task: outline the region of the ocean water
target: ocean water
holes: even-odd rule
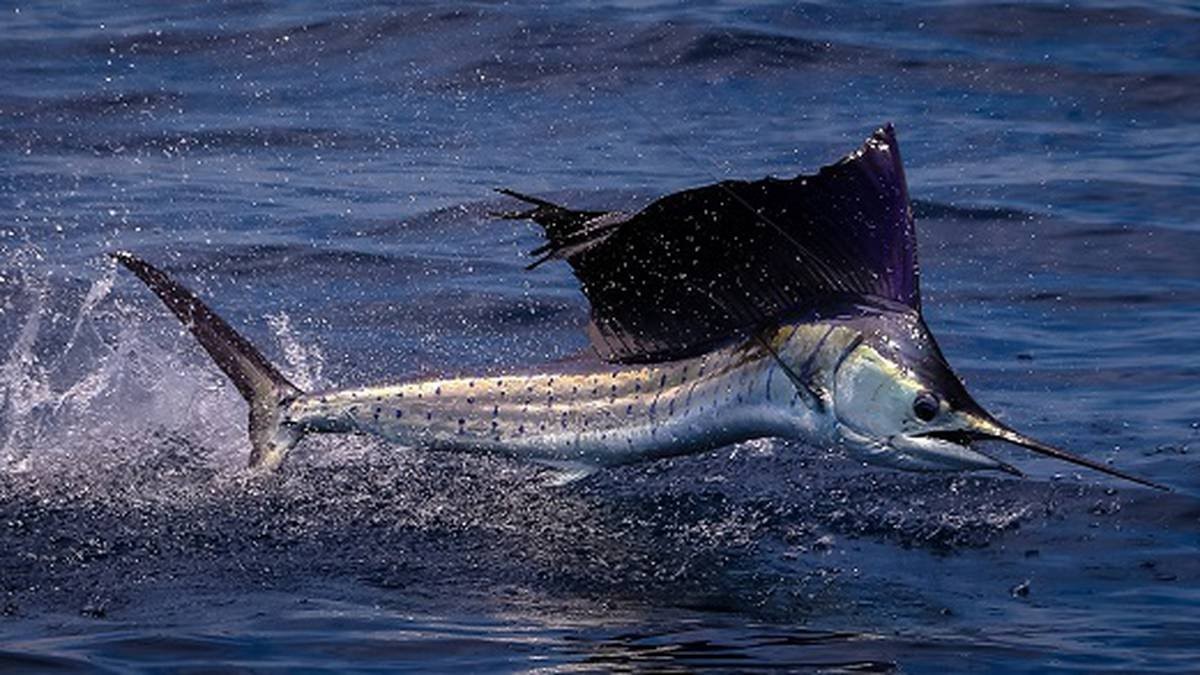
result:
[[[0,441],[0,671],[350,670],[483,671],[1194,672],[1200,656],[1200,15],[1192,2],[918,3],[417,3],[215,2],[192,6],[136,0],[118,3],[72,2],[0,7]],[[722,179],[796,175],[841,157],[887,120],[896,123],[918,220],[927,321],[979,400],[1021,430],[1174,487],[1168,495],[1018,452],[1000,451],[1030,476],[910,474],[861,466],[828,450],[776,439],[602,472],[577,484],[554,488],[542,470],[513,460],[420,452],[349,436],[306,440],[285,472],[265,479],[245,475],[244,403],[156,300],[102,253],[131,248],[195,288],[301,385],[312,388],[501,369],[569,358],[585,349],[586,305],[564,264],[523,271],[540,237],[534,225],[490,216],[511,204],[491,190],[506,186],[583,207],[636,208],[661,194]]]

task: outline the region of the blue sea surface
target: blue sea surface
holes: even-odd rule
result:
[[[0,672],[405,670],[440,671],[1195,672],[1200,661],[1200,11],[1193,2],[720,2],[500,3],[159,2],[6,4],[0,11],[0,588]],[[1010,448],[993,449],[1030,475],[914,474],[862,466],[831,450],[775,439],[611,470],[556,488],[544,470],[515,460],[399,449],[360,437],[308,438],[278,476],[247,475],[244,403],[167,311],[103,253],[129,248],[191,285],[305,389],[524,367],[585,352],[586,301],[563,263],[523,270],[541,237],[535,225],[493,216],[515,205],[492,189],[505,186],[579,207],[635,209],[662,194],[723,179],[798,175],[840,158],[886,121],[896,124],[918,223],[925,315],[950,360],[982,403],[1022,431],[1175,488],[1165,494]]]

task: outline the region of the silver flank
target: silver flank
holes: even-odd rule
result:
[[[501,453],[538,461],[606,465],[695,452],[738,441],[767,436],[801,437],[813,442],[833,442],[833,418],[791,381],[799,370],[819,389],[834,380],[831,372],[854,333],[843,327],[818,324],[787,326],[765,339],[775,356],[757,341],[670,363],[612,368],[604,372],[515,375],[434,380],[300,396],[285,408],[282,423],[305,431],[354,432],[377,435],[408,446],[442,450]]]

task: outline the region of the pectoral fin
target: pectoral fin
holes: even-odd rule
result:
[[[538,463],[548,468],[547,474],[543,479],[543,484],[548,487],[563,487],[580,481],[597,472],[599,468],[594,465],[569,461],[543,461]]]

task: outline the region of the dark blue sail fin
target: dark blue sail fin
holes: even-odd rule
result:
[[[521,211],[503,212],[494,214],[505,219],[532,220],[542,226],[548,242],[529,253],[537,259],[526,268],[533,269],[551,259],[566,259],[575,253],[594,246],[629,218],[628,214],[615,211],[590,211],[569,209],[536,197],[501,188],[497,192],[534,205],[534,208]]]
[[[602,358],[618,362],[655,362],[691,356],[789,317],[857,299],[880,299],[920,311],[915,231],[900,154],[893,129],[889,124],[875,132],[860,149],[815,174],[786,179],[767,178],[756,181],[726,181],[665,196],[633,215],[613,218],[602,212],[578,212],[514,193],[506,193],[539,205],[525,215],[545,227],[548,243],[539,251],[543,259],[564,258],[571,265],[592,307],[590,338]]]

